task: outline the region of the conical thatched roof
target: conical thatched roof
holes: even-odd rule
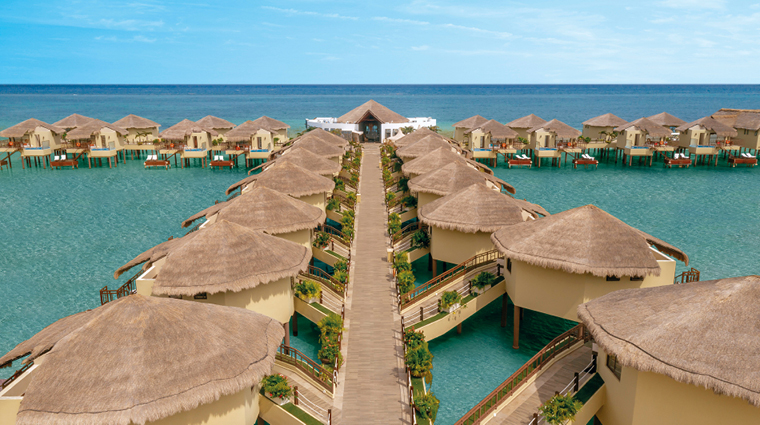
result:
[[[556,119],[553,119],[550,121],[532,128],[527,133],[532,133],[541,130],[555,134],[558,138],[575,138],[581,135],[581,131],[578,130]]]
[[[335,186],[334,181],[292,163],[285,161],[274,166],[258,174],[250,176],[231,186],[227,189],[227,195],[238,188],[245,185],[255,182],[255,185],[259,185],[264,186],[297,198],[313,195],[319,193],[327,193],[332,192]]]
[[[474,167],[463,162],[458,161],[454,161],[440,168],[418,176],[413,178],[408,182],[408,186],[411,192],[416,193],[428,193],[440,196],[445,196],[477,183],[491,182],[498,187],[503,188],[510,193],[515,194],[514,187],[502,180],[490,174],[480,171]]]
[[[375,118],[381,123],[404,123],[408,122],[408,119],[373,100],[369,100],[369,101],[359,106],[347,113],[336,119],[340,123],[357,123],[363,121],[369,114]]]
[[[57,122],[53,123],[53,125],[63,128],[68,130],[86,125],[95,120],[94,118],[89,117],[78,114],[73,114]]]
[[[754,131],[760,130],[760,110],[756,109],[744,109],[722,108],[711,116],[711,117],[726,125],[739,129],[753,130]]]
[[[670,114],[665,112],[664,112],[648,117],[648,119],[657,124],[661,126],[668,127],[676,127],[682,125],[686,123],[685,121]]]
[[[453,145],[452,145],[443,139],[430,135],[423,138],[418,141],[400,148],[396,150],[396,155],[404,161],[407,161],[427,154],[437,149],[442,148],[455,150]]]
[[[216,214],[223,209],[231,205],[235,202],[241,198],[239,196],[229,200],[217,203],[208,207],[193,215],[188,218],[181,223],[181,227],[185,228],[189,226],[194,222],[202,218],[206,217],[210,217]]]
[[[160,137],[169,140],[183,140],[194,133],[200,133],[204,132],[208,133],[212,136],[217,136],[218,132],[211,128],[208,128],[187,119],[185,119],[180,122],[166,129],[160,133]]]
[[[494,233],[491,238],[495,246],[508,257],[540,267],[560,270],[571,273],[589,273],[598,277],[617,276],[644,277],[648,275],[660,275],[660,267],[654,254],[648,246],[653,245],[662,251],[683,261],[688,265],[688,257],[679,249],[628,225],[606,212],[593,205],[587,205],[556,214],[542,219],[518,224]]]
[[[716,393],[743,399],[760,408],[760,365],[757,360],[760,349],[760,329],[757,324],[757,312],[760,305],[760,276],[748,276],[640,289],[629,289],[612,292],[578,307],[578,315],[605,352],[614,354],[621,365],[641,371],[662,374],[682,383],[708,388]]]
[[[140,129],[155,128],[160,127],[160,124],[148,119],[132,114],[130,114],[119,120],[113,123],[113,124],[126,129]]]
[[[267,116],[262,116],[253,121],[254,124],[258,125],[262,128],[272,131],[276,131],[285,129],[289,129],[290,127],[289,125],[281,121],[272,118]]]
[[[315,128],[300,136],[293,142],[304,141],[311,139],[317,139],[337,146],[341,148],[345,148],[349,146],[349,142],[344,138],[325,130],[321,128]]]
[[[479,115],[476,115],[471,117],[453,124],[453,128],[460,128],[471,129],[479,126],[489,121],[489,120]]]
[[[418,216],[423,223],[440,228],[467,233],[484,232],[494,232],[503,227],[523,222],[525,220],[522,205],[517,203],[515,199],[489,187],[482,183],[476,183],[449,195],[440,198],[425,205],[418,210]],[[544,209],[536,205],[535,208],[547,214]],[[525,211],[532,215],[533,211]]]
[[[627,123],[627,121],[611,113],[608,113],[595,117],[583,122],[583,125],[594,127],[617,127],[623,125]]]
[[[700,119],[689,123],[686,123],[676,128],[676,131],[683,132],[693,127],[698,126],[710,131],[720,137],[733,137],[739,135],[736,129],[720,122],[710,117],[704,117]]]
[[[0,132],[0,137],[9,137],[18,138],[22,137],[28,133],[33,132],[36,128],[41,127],[49,130],[56,134],[63,134],[66,130],[60,127],[46,123],[37,119],[31,118],[4,130]]]
[[[543,124],[547,122],[547,121],[533,114],[531,114],[520,118],[519,118],[508,123],[506,125],[511,128],[526,129],[530,129]]]
[[[323,139],[316,137],[304,137],[299,139],[292,144],[292,148],[299,147],[308,150],[317,155],[326,158],[341,157],[345,151],[343,148],[334,143],[324,141]]]
[[[637,130],[646,132],[649,135],[655,137],[669,137],[671,134],[671,130],[662,126],[647,118],[641,118],[636,120],[615,128],[615,131],[621,132],[634,127]]]
[[[215,116],[208,115],[203,118],[195,122],[200,126],[213,129],[231,129],[235,127],[235,124],[231,122]]]
[[[467,159],[463,156],[451,151],[451,147],[441,147],[429,153],[402,164],[402,173],[406,175],[414,174],[421,175],[440,168],[452,162],[456,161],[470,164],[493,175],[492,170],[486,166],[475,161]]]
[[[77,127],[67,133],[67,140],[89,139],[93,135],[100,132],[102,129],[106,128],[114,131],[122,136],[128,135],[128,130],[110,123],[97,119],[93,119],[86,124]]]
[[[733,126],[738,129],[742,129],[753,130],[755,131],[760,130],[760,113],[740,113],[736,119]]]
[[[271,133],[272,130],[267,129],[257,124],[253,121],[248,120],[225,133],[225,137],[228,141],[233,142],[246,142],[250,141],[252,136],[253,136],[260,130],[264,130]]]
[[[285,162],[289,162],[311,171],[320,175],[331,177],[342,169],[341,164],[316,154],[296,144],[295,147],[286,151],[278,158],[271,162],[272,165],[267,164],[264,168],[265,170],[274,165]]]
[[[198,235],[198,232],[192,232],[182,237],[170,239],[155,246],[145,251],[116,270],[114,274],[114,279],[118,279],[121,274],[130,269],[140,264],[145,263],[142,270],[147,270],[157,261],[169,254],[168,253],[191,240]]]
[[[234,394],[258,384],[264,376],[271,373],[277,350],[284,335],[283,325],[273,319],[246,309],[165,298],[131,295],[111,302],[81,315],[87,320],[67,321],[63,319],[50,327],[60,327],[59,322],[66,321],[66,328],[58,332],[55,340],[43,337],[44,345],[54,346],[36,370],[20,404],[16,424],[83,425],[109,424],[124,425],[152,422],[216,401],[222,396]],[[43,331],[23,344],[28,344],[47,331]]]
[[[153,286],[153,295],[182,295],[189,296],[201,293],[237,292],[288,277],[292,277],[307,269],[311,258],[311,250],[302,245],[221,219],[204,227],[193,240],[169,252]]]
[[[479,129],[484,133],[490,133],[493,139],[513,139],[518,137],[518,133],[509,127],[494,120],[490,120],[486,122],[465,132],[468,134],[473,132]]]
[[[420,140],[428,136],[432,136],[440,138],[442,140],[448,140],[447,138],[431,130],[427,127],[422,127],[410,133],[405,135],[394,142],[395,146],[399,149],[403,147],[407,146]]]

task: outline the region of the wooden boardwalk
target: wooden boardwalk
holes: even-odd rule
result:
[[[361,201],[356,216],[356,232],[353,282],[350,291],[350,308],[347,312],[348,344],[340,424],[389,424],[410,423],[410,408],[406,399],[399,316],[395,296],[395,287],[387,260],[387,218],[385,210],[383,185],[379,163],[380,158],[379,145],[365,143],[360,186]]]

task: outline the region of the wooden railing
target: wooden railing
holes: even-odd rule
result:
[[[395,244],[424,227],[421,222],[417,221],[406,226],[399,231],[393,234],[392,238],[393,244]]]
[[[331,198],[337,199],[350,210],[353,211],[355,210],[355,202],[350,201],[348,198],[342,195],[337,193],[332,193]]]
[[[320,225],[318,229],[328,234],[332,237],[339,241],[340,243],[344,244],[346,248],[350,248],[351,244],[350,240],[347,235],[335,228],[329,225],[325,224],[324,225]]]
[[[321,365],[312,360],[296,349],[281,343],[276,354],[276,359],[288,364],[292,365],[309,376],[310,376],[325,389],[333,394],[334,384],[333,373],[327,370]]]
[[[316,267],[309,265],[307,272],[301,272],[300,275],[308,279],[314,280],[319,282],[340,297],[344,299],[345,289],[345,284],[335,279],[335,278],[325,271]]]
[[[483,418],[487,417],[497,408],[501,401],[511,396],[535,374],[559,354],[567,350],[580,341],[588,341],[590,337],[583,324],[579,324],[553,340],[535,355],[491,393],[454,424],[457,425],[470,425],[479,424]]]
[[[700,272],[696,269],[692,267],[691,269],[680,274],[676,276],[675,275],[674,284],[683,283],[695,282],[700,280]]]
[[[124,283],[122,286],[117,289],[113,290],[109,290],[107,285],[100,290],[101,306],[109,302],[125,296],[130,295],[136,292],[136,281],[139,276],[144,272],[141,270]]]
[[[338,175],[336,178],[344,182],[345,186],[349,187],[355,190],[357,190],[357,189],[356,185],[352,184],[349,179],[343,176]]]
[[[387,189],[398,183],[399,181],[402,177],[400,176],[396,176],[398,177],[391,178],[387,183],[384,183],[385,189]]]
[[[402,294],[399,298],[400,308],[403,309],[408,307],[418,300],[436,291],[441,287],[449,283],[453,280],[463,276],[469,271],[474,268],[490,262],[494,262],[503,256],[497,249],[483,253],[479,254],[469,259],[423,284],[409,292]]]
[[[191,228],[190,228],[186,234],[186,235],[196,231],[206,222],[204,221],[198,223]]]
[[[16,371],[12,376],[5,380],[0,383],[0,391],[3,390],[9,386],[35,364],[32,360],[29,363],[23,364],[21,368]]]

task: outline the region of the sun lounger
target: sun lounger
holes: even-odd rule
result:
[[[742,154],[742,157],[732,156],[728,156],[728,163],[733,167],[743,164],[748,166],[753,167],[757,165],[758,159],[750,154]]]
[[[675,165],[681,168],[690,166],[692,162],[690,157],[683,154],[678,153],[674,153],[673,159],[667,156],[664,156],[664,165],[669,168]]]
[[[153,167],[163,167],[166,169],[170,168],[170,164],[169,160],[162,159],[158,159],[158,154],[151,155],[149,154],[144,164],[144,168]]]
[[[513,165],[518,166],[524,166],[532,167],[532,162],[531,158],[523,154],[518,154],[514,156],[516,157],[510,158],[508,160],[508,166],[510,169]]]

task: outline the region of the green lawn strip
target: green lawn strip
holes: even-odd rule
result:
[[[342,260],[346,260],[346,258],[335,252],[330,250],[325,250],[325,252],[329,254]]]
[[[287,403],[281,407],[292,415],[299,419],[304,423],[308,425],[323,425],[322,422],[313,417],[297,406],[292,403]]]
[[[579,400],[585,404],[601,387],[604,383],[603,379],[601,378],[599,374],[595,374],[579,391],[574,397]]]
[[[313,307],[325,314],[328,315],[336,312],[334,312],[330,310],[326,307],[322,305],[317,302],[312,302],[314,303],[309,304]]]
[[[450,313],[441,312],[436,315],[420,322],[414,325],[415,329],[418,329],[426,325],[436,321],[444,317]],[[472,295],[468,295],[462,299],[462,303],[461,301],[462,306],[466,305],[470,301],[476,297]]]

